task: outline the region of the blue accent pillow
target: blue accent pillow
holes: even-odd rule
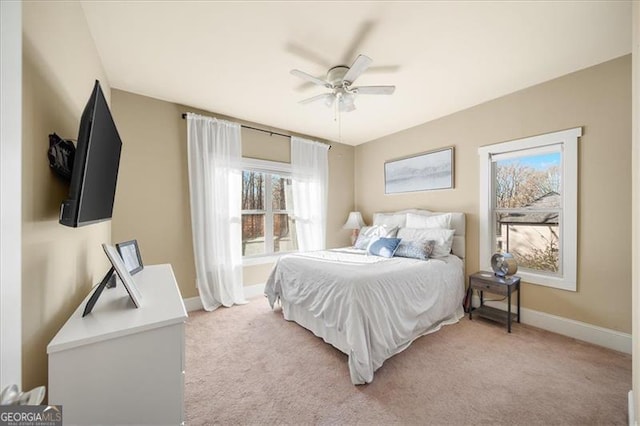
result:
[[[370,244],[368,248],[368,253],[378,256],[392,258],[397,249],[401,239],[397,238],[387,238],[381,237],[375,241]]]

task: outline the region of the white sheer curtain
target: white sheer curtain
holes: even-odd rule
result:
[[[291,141],[292,191],[294,216],[298,241],[298,247],[300,251],[321,250],[325,248],[328,182],[328,145],[292,136]]]
[[[243,291],[241,239],[241,171],[238,167],[241,157],[241,146],[240,125],[225,121],[189,113],[187,117],[188,135],[188,163],[192,227],[197,285],[204,309],[211,311],[221,306],[246,303]]]

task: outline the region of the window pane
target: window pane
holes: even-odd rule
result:
[[[264,222],[264,214],[242,214],[242,250],[243,256],[249,256],[265,254],[266,250],[265,251]]]
[[[494,163],[496,208],[556,208],[547,205],[550,200],[549,196],[559,196],[561,191],[561,156],[559,152],[534,155],[501,160]]]
[[[518,268],[535,270],[540,272],[557,273],[560,265],[559,252],[559,214],[554,212],[508,213],[501,212],[496,214],[496,246],[498,251],[511,253],[517,260]]]
[[[274,211],[292,209],[291,182],[291,178],[273,174],[271,175],[272,183],[272,207]]]
[[[273,231],[274,241],[274,252],[283,252],[294,251],[298,249],[295,228],[295,224],[290,216],[286,214],[274,214],[274,227]]]
[[[243,171],[242,192],[242,210],[265,210],[265,177],[264,173],[249,171]]]

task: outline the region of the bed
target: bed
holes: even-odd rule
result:
[[[279,301],[284,319],[298,323],[347,355],[352,384],[372,383],[375,372],[385,360],[407,348],[418,337],[438,330],[444,325],[456,323],[463,315],[462,302],[464,295],[464,242],[465,220],[463,213],[446,213],[450,218],[450,250],[427,260],[394,256],[389,258],[371,255],[366,249],[345,248],[285,255],[278,260],[266,283],[265,293],[273,309]],[[422,210],[410,210],[399,212],[374,215],[374,228],[389,230],[399,237],[408,235],[423,218],[438,219],[444,214]],[[432,230],[426,229],[427,234],[431,236]]]

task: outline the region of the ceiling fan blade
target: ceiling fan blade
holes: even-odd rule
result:
[[[345,63],[355,56],[358,52],[366,40],[376,24],[374,21],[368,20],[362,22],[358,28],[356,33],[352,41],[343,56],[342,62]]]
[[[370,67],[367,70],[368,73],[394,73],[400,70],[401,68],[400,66],[394,65],[389,65],[385,66],[384,65],[380,66],[376,66]]]
[[[343,81],[347,82],[351,84],[367,69],[372,62],[372,59],[366,56],[361,54],[356,59],[351,66],[349,70],[345,76],[344,75]]]
[[[293,89],[299,92],[305,91],[314,87],[316,87],[316,85],[308,81],[306,81],[301,83]]]
[[[354,87],[350,89],[353,90],[358,94],[370,94],[389,95],[393,94],[395,90],[395,86],[363,86],[359,87]]]
[[[309,74],[296,69],[294,69],[289,72],[293,75],[313,83],[317,85],[329,88],[332,88],[331,84],[325,81],[315,77]]]
[[[317,95],[313,97],[309,98],[299,101],[300,104],[306,104],[321,100],[323,100],[326,102],[331,101],[332,103],[335,96],[331,93],[326,93],[318,95]]]
[[[329,68],[332,66],[331,62],[314,52],[310,49],[306,47],[293,43],[289,42],[285,47],[286,50],[291,53],[304,59],[315,63],[325,68]]]

